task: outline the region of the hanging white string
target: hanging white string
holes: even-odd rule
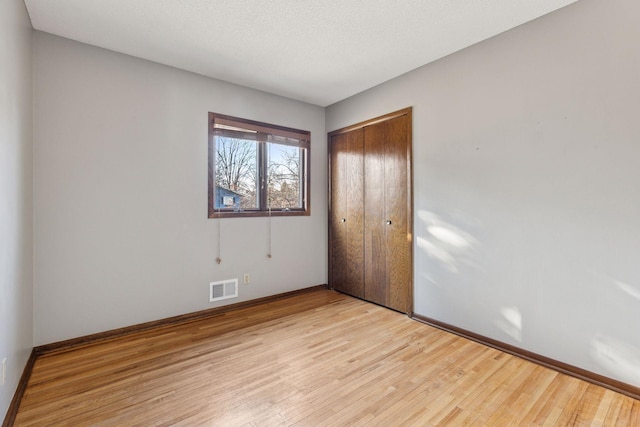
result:
[[[269,188],[267,184],[267,190],[268,224],[268,247],[267,258],[270,259],[272,258],[272,227],[271,204],[271,196],[269,193]],[[271,146],[267,142],[267,161],[270,162],[271,160]]]
[[[271,208],[269,205],[268,212],[269,210],[268,225],[268,249],[267,258],[271,259],[272,257],[272,221],[271,212]]]
[[[218,208],[217,229],[217,254],[216,263],[220,265],[222,261],[221,256],[221,225],[220,208]]]

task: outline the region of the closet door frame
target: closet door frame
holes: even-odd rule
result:
[[[413,184],[412,161],[412,106],[404,109],[380,116],[342,128],[328,133],[328,194],[329,214],[328,218],[331,222],[332,214],[332,190],[331,186],[332,176],[332,167],[331,163],[332,155],[332,146],[331,141],[333,136],[364,128],[371,125],[396,118],[405,115],[407,116],[407,148],[406,152],[407,158],[407,169],[406,174],[407,180],[407,202],[406,217],[407,228],[406,232],[407,236],[407,246],[410,256],[409,274],[410,282],[408,285],[408,305],[406,313],[411,317],[413,314],[413,297],[414,287],[413,266],[414,260],[413,237]],[[331,223],[329,223],[329,277],[331,277],[331,227]]]

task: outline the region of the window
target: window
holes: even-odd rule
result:
[[[208,204],[209,218],[219,217],[309,215],[309,166],[310,132],[257,122],[213,113],[209,113],[209,179]]]

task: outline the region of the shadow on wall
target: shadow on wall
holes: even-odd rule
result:
[[[640,349],[617,339],[601,335],[596,335],[591,342],[591,355],[595,362],[612,374],[619,378],[623,378],[625,382],[629,382],[636,386],[640,386]]]
[[[504,307],[500,308],[501,317],[495,320],[494,323],[497,327],[518,342],[522,342],[522,316],[518,307],[512,306],[510,307]]]
[[[422,228],[422,234],[416,237],[417,247],[425,253],[441,268],[446,272],[456,274],[461,273],[465,270],[474,270],[477,274],[481,269],[476,261],[480,244],[474,236],[436,214],[428,211],[420,211],[418,214],[419,224]],[[522,315],[518,307],[510,305],[506,305],[499,308],[499,317],[493,322],[496,327],[518,342],[522,342]],[[458,212],[455,216],[460,217],[460,221],[464,223],[472,223],[478,222]],[[423,274],[425,278],[438,287],[442,287],[440,281]],[[476,273],[471,275],[477,277]]]
[[[597,364],[616,377],[619,378],[636,386],[640,386],[640,348],[637,347],[621,339],[599,333],[592,338],[590,348],[590,356]],[[640,301],[640,288],[629,283],[624,282],[610,277],[605,278],[614,285],[613,289],[634,299]],[[633,325],[628,325],[632,330],[639,331],[637,323]]]
[[[626,293],[630,296],[638,300],[640,300],[640,290],[639,288],[634,286],[627,283],[616,280],[613,280],[613,283],[622,291]]]
[[[433,212],[421,211],[417,213],[422,227],[424,227],[425,233],[416,237],[416,241],[417,247],[425,252],[428,256],[436,261],[444,268],[453,273],[458,273],[460,269],[463,265],[474,267],[478,267],[472,260],[474,248],[478,243],[476,239],[468,233],[449,223],[443,220]]]

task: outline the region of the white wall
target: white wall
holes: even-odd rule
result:
[[[33,252],[32,178],[33,164],[32,123],[32,94],[31,25],[24,4],[21,0],[0,1],[0,360],[7,358],[6,383],[0,386],[0,421],[4,418],[33,345],[33,276],[32,272]]]
[[[324,109],[38,32],[34,34],[35,124],[35,345],[39,345],[152,320],[327,283],[326,228],[326,144]],[[209,111],[311,131],[311,217],[273,218],[273,259],[267,259],[267,218],[222,219],[222,264],[217,265],[217,220],[207,218],[207,165],[208,115]],[[239,298],[212,304],[208,302],[208,284],[212,281],[241,277],[243,273],[251,273],[251,285],[241,285]]]
[[[414,106],[415,312],[624,382],[640,387],[640,100],[640,25],[640,2],[633,0],[602,1],[584,0],[327,108],[328,131],[409,106]]]

